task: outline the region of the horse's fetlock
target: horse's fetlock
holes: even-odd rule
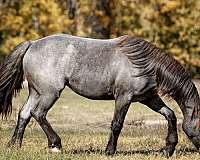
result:
[[[172,145],[176,146],[178,142],[178,136],[172,135],[174,136],[171,136],[167,137],[166,142],[167,145]]]
[[[173,145],[169,145],[165,146],[165,147],[161,149],[162,154],[167,158],[171,157],[173,154],[175,150],[175,146]]]
[[[62,148],[61,142],[61,138],[57,136],[58,137],[53,137],[55,138],[51,139],[51,144],[49,144],[50,149],[51,148],[55,148],[54,147],[61,149],[59,148]]]
[[[121,130],[122,126],[120,123],[113,123],[112,125],[112,129],[111,127],[112,131],[116,132],[120,130]]]

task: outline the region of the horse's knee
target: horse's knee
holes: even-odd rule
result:
[[[161,109],[160,112],[161,114],[165,116],[165,117],[168,121],[172,121],[176,122],[176,117],[174,111],[168,108],[165,107]]]

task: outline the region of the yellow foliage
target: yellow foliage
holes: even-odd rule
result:
[[[22,0],[17,4],[19,5],[19,9],[15,8],[15,6],[11,6],[10,8],[7,8],[1,12],[0,28],[0,32],[2,32],[4,37],[4,39],[3,43],[0,47],[0,52],[6,53],[7,54],[18,44],[22,41],[31,39],[35,39],[49,35],[55,33],[65,32],[69,32],[70,30],[70,26],[72,23],[71,19],[70,21],[67,16],[63,14],[63,12],[55,0]]]
[[[5,41],[3,51],[8,54],[10,54],[10,52],[13,48],[13,46],[16,46],[20,43],[26,40],[22,37],[16,37],[14,38],[9,38]]]
[[[179,4],[178,1],[172,0],[174,1],[166,1],[161,9],[162,14],[163,13],[168,12],[175,10],[178,6],[179,8]]]
[[[116,37],[121,35],[128,34],[136,36],[140,36],[155,43],[160,47],[172,54],[183,64],[195,74],[200,74],[200,0],[138,0],[110,0],[109,2],[113,1],[110,8],[111,16],[107,15],[103,8],[97,8],[95,5],[101,1],[85,0],[77,0],[77,10],[75,19],[71,20],[68,17],[68,8],[62,6],[62,2],[58,0],[12,0],[14,5],[9,5],[6,7],[0,9],[0,55],[5,54],[9,54],[16,45],[23,41],[31,39],[37,39],[51,34],[64,32],[70,34],[87,37],[91,35],[93,24],[99,24],[99,26],[106,28],[110,27],[111,33],[110,32],[111,37]]]

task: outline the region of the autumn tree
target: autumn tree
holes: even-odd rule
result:
[[[22,0],[18,1],[9,1],[15,3],[10,3],[8,7],[6,7],[1,11],[0,28],[1,38],[2,40],[0,48],[1,52],[9,54],[12,48],[21,42],[27,40],[31,39],[35,39],[56,33],[66,32],[70,34],[71,30],[70,31],[70,26],[72,22],[63,12],[57,3],[53,0]]]
[[[114,31],[117,36],[125,34],[128,34],[136,36],[140,36],[156,44],[167,52],[171,53],[180,62],[191,71],[196,77],[200,77],[200,20],[200,1],[194,0],[187,1],[183,0],[136,0],[132,1],[128,0],[122,0],[117,3],[114,11],[113,12],[115,18],[116,16]]]
[[[155,43],[160,47],[171,54],[181,63],[193,73],[196,77],[200,77],[200,1],[198,0],[114,0],[0,0],[0,55],[4,55],[9,54],[14,47],[22,41],[31,39],[35,39],[56,33],[66,33],[85,37],[100,38],[113,38],[122,35],[127,34],[141,37]]]
[[[92,28],[91,33],[91,37],[104,39],[107,38],[107,39],[110,38],[112,17],[112,11],[113,1],[111,0],[100,0],[96,1],[93,1],[92,4],[92,12],[93,14],[91,16],[91,26]]]

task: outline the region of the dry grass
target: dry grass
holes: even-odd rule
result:
[[[103,153],[107,142],[110,130],[110,123],[112,118],[114,107],[114,101],[91,101],[76,95],[68,90],[64,91],[59,101],[55,105],[49,113],[48,118],[55,129],[61,137],[63,145],[63,153],[55,155],[47,152],[49,151],[45,148],[47,145],[47,139],[37,124],[33,120],[27,128],[24,139],[23,147],[19,150],[15,148],[5,148],[6,144],[12,135],[16,121],[17,113],[27,94],[27,90],[22,90],[21,94],[14,101],[14,110],[12,115],[8,121],[0,121],[0,143],[2,144],[0,150],[0,160],[10,159],[14,160],[25,159],[83,159],[108,159],[115,160],[138,159],[148,159],[152,160],[165,159],[158,151],[165,143],[166,130],[166,125],[161,124],[152,126],[146,126],[143,122],[150,120],[165,120],[162,116],[139,104],[132,105],[128,113],[122,133],[119,140],[118,151],[116,155],[112,157],[108,157]],[[193,146],[187,139],[179,126],[179,143],[177,146],[175,154],[169,159],[199,159],[200,155],[195,151]],[[181,113],[178,107],[172,102],[167,102],[175,111],[178,118],[181,119]]]

